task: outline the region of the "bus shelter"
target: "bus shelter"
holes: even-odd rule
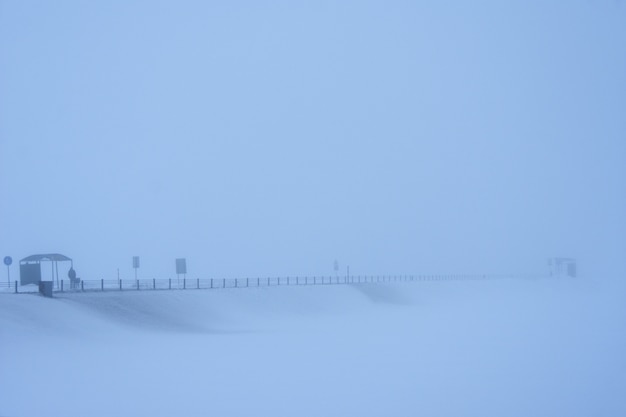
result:
[[[32,255],[20,260],[20,285],[35,284],[41,286],[42,281],[56,281],[56,286],[59,287],[59,279],[58,266],[59,262],[70,262],[70,273],[73,272],[73,260],[65,255],[59,254],[38,254],[36,255]],[[46,273],[46,277],[51,279],[42,280],[42,267],[49,268],[50,274]]]

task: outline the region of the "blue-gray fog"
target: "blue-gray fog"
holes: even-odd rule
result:
[[[142,2],[0,1],[0,254],[20,259],[30,254],[56,252],[71,256],[83,280],[132,275],[131,256],[141,256],[140,276],[162,278],[174,275],[174,258],[187,257],[189,274],[200,277],[334,274],[333,260],[357,274],[440,272],[543,272],[548,256],[576,256],[582,273],[624,271],[626,239],[626,4],[608,1],[489,2],[254,2],[148,1]]]

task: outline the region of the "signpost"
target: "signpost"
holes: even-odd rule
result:
[[[186,264],[186,259],[184,258],[177,258],[175,262],[176,264],[177,281],[179,282],[180,275],[183,274],[185,280],[187,271]]]
[[[139,256],[133,256],[133,267],[135,271],[135,280],[137,280],[137,270],[140,266],[140,260]]]
[[[9,288],[10,286],[10,266],[12,263],[12,257],[10,256],[5,256],[4,259],[4,263],[7,267],[7,281]]]

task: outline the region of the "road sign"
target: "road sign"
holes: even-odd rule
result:
[[[4,263],[7,267],[7,285],[10,286],[10,266],[12,263],[12,258],[9,256],[5,256],[4,259]]]
[[[186,269],[186,259],[184,258],[179,258],[177,259],[176,260],[176,273],[179,274],[186,274],[187,270]]]
[[[140,266],[140,263],[139,256],[133,256],[133,266],[135,273],[135,280],[137,280],[137,270]]]

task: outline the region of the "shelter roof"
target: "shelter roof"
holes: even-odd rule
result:
[[[60,254],[39,254],[35,255],[32,255],[22,259],[20,262],[30,262],[51,261],[72,261],[72,259],[64,255]]]

